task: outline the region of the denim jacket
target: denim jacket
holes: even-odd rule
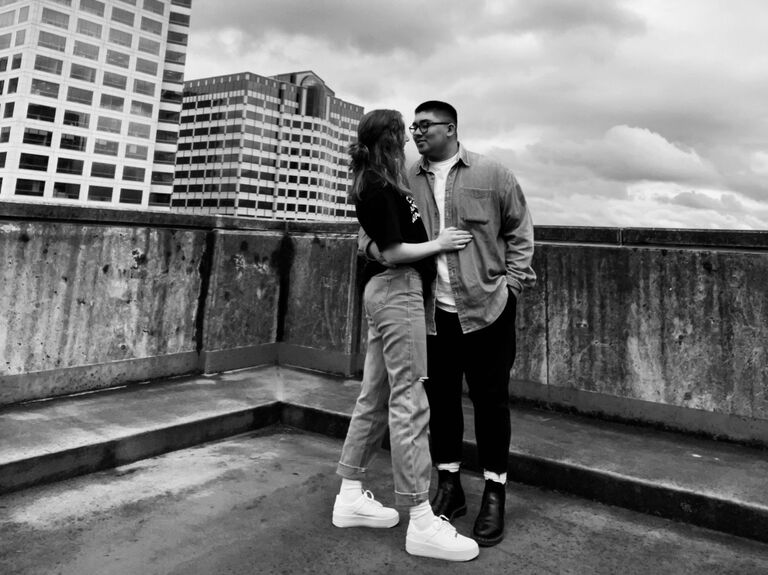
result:
[[[463,250],[447,253],[450,281],[462,331],[468,333],[486,327],[498,318],[504,309],[510,290],[517,298],[523,289],[535,285],[536,275],[531,266],[534,248],[533,225],[524,195],[514,175],[502,165],[481,155],[469,151],[460,145],[458,162],[450,169],[446,184],[445,206],[445,227],[454,226],[471,232],[474,240]],[[439,235],[439,214],[432,190],[434,176],[430,173],[428,160],[422,158],[409,169],[408,180],[429,237],[433,239]],[[434,305],[427,307],[427,329],[429,334],[435,334]]]

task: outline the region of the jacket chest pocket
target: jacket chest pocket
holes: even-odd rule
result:
[[[460,222],[470,226],[480,226],[488,223],[495,218],[495,206],[493,200],[492,190],[488,189],[462,187],[461,190],[458,205],[458,218]]]

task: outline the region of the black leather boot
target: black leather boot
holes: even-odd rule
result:
[[[506,492],[504,484],[490,480],[486,480],[480,510],[474,525],[473,537],[480,546],[490,546],[495,545],[503,539],[504,533],[505,498]]]
[[[465,496],[460,481],[460,473],[443,470],[438,470],[438,484],[437,491],[431,503],[434,514],[438,517],[442,515],[446,517],[451,521],[456,518],[465,515],[467,509],[465,501]]]

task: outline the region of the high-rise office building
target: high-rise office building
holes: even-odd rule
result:
[[[300,220],[349,221],[355,218],[354,207],[346,200],[350,182],[347,159],[347,146],[356,136],[357,126],[363,114],[363,107],[342,100],[313,72],[306,71],[269,77],[244,73],[185,81],[172,210],[189,213],[213,213],[273,219]]]
[[[137,209],[170,207],[183,87],[183,77],[192,0],[0,0],[0,200],[107,206]]]

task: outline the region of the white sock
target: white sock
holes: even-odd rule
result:
[[[339,493],[340,498],[343,503],[352,503],[359,499],[362,493],[362,482],[358,480],[351,480],[343,477]]]
[[[435,517],[428,499],[419,504],[409,508],[410,521],[414,524],[417,529],[421,531],[425,530],[431,526]]]
[[[486,470],[484,470],[483,475],[485,480],[491,480],[502,484],[506,484],[507,476],[506,472],[499,474]]]
[[[437,469],[452,472],[452,473],[459,472],[460,468],[460,462],[451,462],[449,463],[443,463],[437,464]]]

